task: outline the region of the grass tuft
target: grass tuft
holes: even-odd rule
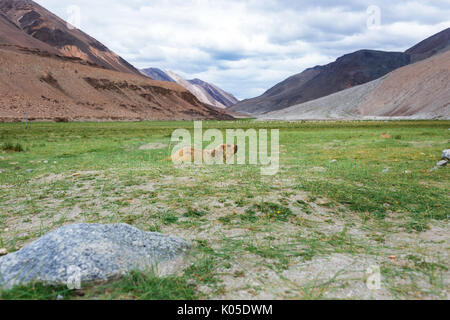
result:
[[[252,208],[262,213],[266,217],[270,219],[273,219],[283,221],[287,221],[288,217],[294,216],[291,210],[291,209],[288,208],[279,204],[270,202],[263,202],[259,204],[255,204]]]
[[[1,149],[2,150],[6,152],[24,152],[25,150],[21,144],[19,143],[13,144],[9,142],[6,142],[2,144]]]

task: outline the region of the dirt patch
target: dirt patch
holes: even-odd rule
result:
[[[371,267],[378,266],[380,262],[374,256],[339,254],[334,254],[326,257],[316,257],[311,260],[312,261],[297,263],[281,274],[288,280],[303,294],[311,294],[321,296],[325,298],[333,298],[338,297],[342,298],[363,299],[390,299],[391,296],[387,290],[383,288],[376,290],[370,290],[366,283]]]
[[[139,147],[139,150],[159,150],[161,149],[168,148],[168,146],[167,144],[159,143],[148,143],[150,144],[146,144]]]
[[[63,174],[56,174],[52,173],[48,175],[43,177],[38,178],[34,181],[38,184],[47,184],[52,183],[63,180],[67,177]]]

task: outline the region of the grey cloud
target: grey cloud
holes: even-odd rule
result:
[[[82,11],[82,29],[105,44],[111,49],[138,67],[156,67],[172,70],[189,78],[197,77],[213,82],[241,98],[247,98],[259,94],[283,79],[308,67],[333,61],[341,55],[364,48],[397,51],[402,51],[428,36],[450,26],[450,0],[434,0],[423,1],[415,0],[394,1],[388,0],[357,0],[337,1],[297,0],[140,0],[73,0],[69,2],[57,0],[36,0],[40,4],[67,20],[66,8],[70,5],[79,5]],[[368,30],[366,25],[367,17],[366,8],[371,5],[377,5],[381,11],[381,27],[377,30]]]

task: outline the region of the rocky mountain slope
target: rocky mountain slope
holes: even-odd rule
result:
[[[198,98],[201,102],[220,108],[227,108],[237,103],[238,101],[233,95],[212,84],[206,82],[199,79],[187,80],[175,73],[170,71],[166,71],[156,68],[147,68],[140,71],[144,74],[155,80],[174,82],[178,83],[187,89]]]
[[[223,90],[215,85],[196,78],[188,81],[194,86],[202,88],[205,92],[217,102],[220,104],[218,105],[216,104],[217,107],[228,107],[233,105],[239,102],[239,100],[229,93]]]
[[[450,49],[450,28],[448,28],[428,38],[404,52],[412,56],[412,61],[415,62],[428,58],[434,55],[439,53],[444,52]]]
[[[369,50],[362,50],[341,57],[334,62],[324,66],[319,66],[306,70],[300,74],[291,77],[270,89],[261,96],[254,99],[244,100],[230,108],[234,111],[245,112],[256,115],[271,111],[278,110],[297,104],[313,100],[342,90],[374,80],[397,68],[404,66],[410,63],[410,56],[404,53],[392,52],[385,52]]]
[[[13,23],[4,15],[0,11],[0,44],[7,44],[16,46],[20,46],[30,48],[34,48],[56,54],[58,50],[45,43],[40,41],[25,33],[18,27]]]
[[[177,82],[173,79],[167,74],[162,70],[157,68],[148,68],[146,69],[142,69],[141,72],[142,73],[147,76],[155,80],[159,81],[163,81],[172,82],[176,83]]]
[[[0,79],[0,120],[5,121],[24,120],[28,104],[30,120],[56,120],[60,121],[81,120],[158,120],[233,119],[223,111],[201,102],[187,90],[178,84],[151,80],[143,75],[96,40],[78,30],[68,28],[65,22],[32,1],[24,0],[0,0]]]
[[[428,59],[400,68],[377,80],[358,86],[312,101],[262,115],[259,119],[266,120],[295,120],[318,119],[374,119],[387,117],[393,118],[428,119],[450,119],[450,51],[446,51]]]
[[[310,101],[362,84],[375,80],[398,68],[427,58],[435,54],[446,51],[450,46],[450,28],[427,39],[408,50],[404,53],[367,50],[362,50],[346,55],[327,65],[314,67],[291,77],[270,89],[261,96],[243,101],[231,107],[231,110],[257,115],[272,111],[279,110],[295,105]]]
[[[0,13],[19,29],[39,42],[33,42],[29,41],[23,42],[24,36],[20,36],[22,42],[21,46],[36,48],[43,50],[50,51],[49,47],[56,49],[61,55],[79,58],[112,70],[138,74],[139,72],[133,66],[106,47],[101,43],[80,30],[73,28],[69,28],[66,22],[33,1],[29,0],[0,0]],[[43,44],[49,45],[45,48]]]
[[[55,120],[60,121],[83,120],[172,120],[215,119],[233,119],[227,114],[203,103],[183,87],[175,83],[155,81],[144,76],[114,71],[99,67],[80,59],[54,55],[35,49],[27,49],[11,46],[0,46],[0,115],[0,121],[12,121],[25,119],[26,113],[26,107],[29,103],[29,119],[34,120]]]

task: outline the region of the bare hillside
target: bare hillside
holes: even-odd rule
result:
[[[403,67],[392,72],[380,79],[327,96],[323,98],[262,115],[259,119],[286,120],[319,119],[358,119],[384,117],[412,118],[417,119],[450,118],[450,50],[441,54],[414,64]]]
[[[16,44],[26,47],[38,48],[43,50],[50,51],[49,47],[55,49],[62,55],[70,57],[76,57],[110,69],[125,72],[138,74],[139,72],[133,66],[113,52],[101,43],[78,29],[74,28],[69,28],[65,21],[31,0],[0,0],[0,11],[9,21],[26,34],[37,40],[33,43],[25,42]],[[15,41],[25,39],[23,35]],[[42,47],[44,43],[48,47]],[[36,44],[41,41],[42,45]]]
[[[26,114],[26,104],[30,103],[29,116],[31,120],[138,120],[142,119],[155,120],[229,119],[232,117],[200,102],[197,98],[180,85],[173,83],[154,81],[146,77],[127,73],[118,72],[90,65],[82,60],[51,55],[42,51],[9,46],[2,46],[0,50],[0,103],[0,119],[4,121],[11,121],[24,119]]]
[[[215,107],[224,109],[237,103],[238,101],[233,95],[212,84],[199,79],[187,80],[175,73],[170,71],[166,71],[156,68],[147,68],[140,71],[144,74],[155,80],[175,82],[183,86],[198,98],[202,102]]]

